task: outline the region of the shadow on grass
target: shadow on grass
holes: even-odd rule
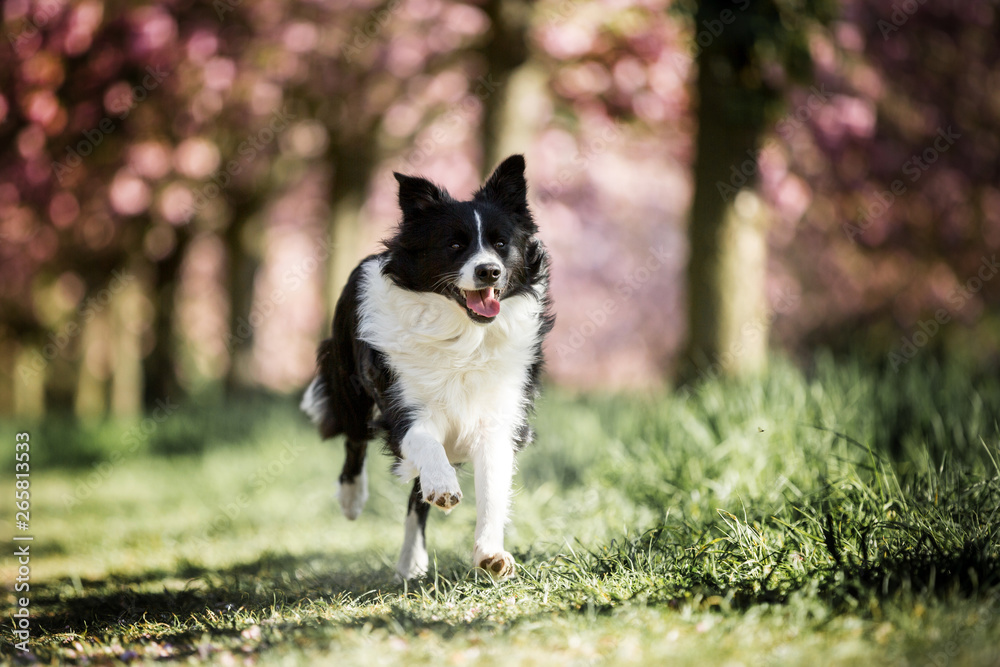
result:
[[[835,546],[827,565],[797,574],[781,566],[788,554],[773,554],[773,568],[756,576],[745,573],[738,584],[721,575],[741,557],[735,550],[695,551],[686,537],[662,528],[598,551],[579,551],[574,557],[517,554],[526,569],[514,589],[474,582],[458,553],[443,557],[439,572],[408,586],[396,581],[391,566],[353,555],[266,553],[259,559],[216,570],[184,562],[172,571],[152,570],[133,575],[112,575],[100,580],[42,582],[31,590],[36,655],[43,661],[65,661],[73,646],[115,651],[113,659],[128,660],[135,651],[158,647],[174,660],[226,651],[248,653],[310,645],[323,646],[345,640],[345,632],[383,630],[393,635],[413,636],[428,631],[446,641],[471,631],[506,632],[554,611],[519,610],[507,621],[469,610],[492,607],[515,592],[518,596],[551,590],[555,607],[570,613],[610,614],[631,600],[642,599],[642,604],[672,608],[693,604],[701,609],[741,611],[760,604],[785,604],[795,595],[813,596],[834,608],[864,610],[868,600],[907,599],[954,596],[1000,598],[1000,564],[991,545],[977,543],[952,553],[895,554],[859,561],[840,536],[830,539]],[[428,613],[427,601],[456,601],[454,613]]]
[[[320,634],[361,627],[401,632],[429,630],[445,638],[471,630],[496,627],[496,623],[486,618],[471,618],[459,625],[442,620],[437,621],[407,609],[404,600],[476,582],[457,554],[444,558],[439,571],[422,580],[405,584],[396,580],[394,570],[387,565],[367,563],[355,556],[332,556],[326,552],[297,555],[269,553],[255,561],[241,563],[219,570],[183,563],[174,571],[152,570],[133,575],[111,575],[101,580],[51,581],[32,584],[32,616],[35,656],[44,661],[65,660],[67,647],[82,641],[95,645],[127,647],[140,643],[158,642],[170,647],[170,658],[176,659],[204,652],[207,640],[213,652],[227,646],[246,644],[247,627],[266,625],[270,634],[302,634],[303,617],[313,617],[312,630]],[[10,628],[3,628],[4,650],[9,656]],[[252,642],[254,652],[268,647],[266,642]],[[484,574],[481,585],[487,590],[493,587]],[[119,648],[117,658],[129,654]]]
[[[296,556],[285,554],[269,554],[257,561],[237,564],[221,570],[209,569],[189,563],[180,565],[176,571],[154,570],[135,575],[111,575],[103,580],[80,580],[81,594],[63,595],[72,585],[65,582],[50,582],[33,601],[40,626],[52,633],[110,630],[145,620],[157,621],[207,613],[240,610],[260,612],[309,600],[359,599],[372,592],[372,583],[382,584],[385,592],[400,592],[403,585],[394,583],[388,567],[364,569],[326,554],[311,554]]]
[[[642,594],[646,603],[676,606],[678,602],[696,596],[742,611],[764,604],[786,605],[793,597],[806,595],[822,601],[836,612],[857,611],[872,601],[905,601],[956,598],[1000,600],[1000,556],[993,533],[967,538],[957,545],[942,546],[931,535],[905,540],[874,539],[875,526],[863,531],[846,531],[828,515],[823,532],[825,553],[817,554],[807,563],[795,549],[774,550],[752,561],[735,540],[706,540],[704,534],[696,537],[678,527],[658,527],[632,539],[616,542],[598,551],[582,549],[575,566],[606,580],[638,575],[653,583]],[[888,529],[909,530],[906,526],[878,526],[884,532]]]

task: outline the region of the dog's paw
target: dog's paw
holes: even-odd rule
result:
[[[509,552],[503,551],[492,553],[482,553],[477,550],[474,556],[474,565],[490,574],[494,579],[501,580],[511,577],[515,572],[515,561],[513,557]]]
[[[362,471],[352,482],[340,482],[338,496],[342,512],[347,519],[352,520],[357,519],[364,507],[368,498],[367,477],[366,472],[363,468]]]
[[[420,473],[420,483],[424,498],[427,503],[438,507],[447,512],[456,506],[462,500],[462,493],[454,469],[449,466],[444,470]]]
[[[399,582],[415,579],[422,577],[428,572],[428,557],[426,551],[422,551],[422,553],[414,554],[404,554],[400,559],[396,566],[395,580]]]

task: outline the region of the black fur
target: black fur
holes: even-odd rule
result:
[[[364,259],[385,258],[383,273],[402,289],[424,292],[436,292],[454,300],[475,321],[488,321],[466,307],[466,300],[449,279],[477,250],[472,241],[470,225],[474,207],[479,213],[484,237],[503,261],[505,273],[500,300],[528,292],[536,285],[549,284],[549,259],[543,244],[533,236],[539,231],[528,209],[523,157],[516,155],[505,160],[469,202],[455,201],[445,190],[422,178],[394,174],[399,184],[399,202],[403,217],[394,235],[384,242],[385,252]],[[319,346],[317,388],[325,406],[319,424],[321,436],[328,439],[344,433],[347,440],[347,453],[340,482],[353,482],[361,472],[368,440],[384,433],[388,450],[399,458],[399,444],[413,420],[394,398],[394,377],[383,354],[358,338],[359,294],[362,272],[360,264],[352,273],[338,301],[333,320],[333,335]],[[529,407],[537,395],[542,367],[541,339],[551,330],[554,321],[546,288],[536,361],[530,369],[524,391]],[[429,506],[421,498],[418,478],[411,495],[409,510],[417,509],[422,530]],[[517,435],[517,448],[529,444],[534,434],[526,424]]]

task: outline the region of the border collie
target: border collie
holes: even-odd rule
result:
[[[346,517],[357,519],[367,499],[365,460],[368,440],[384,433],[387,448],[396,459],[394,472],[404,480],[415,479],[408,503],[404,543],[396,569],[402,578],[420,577],[428,568],[424,527],[431,505],[448,512],[463,499],[455,465],[470,461],[474,472],[477,517],[472,563],[500,579],[514,573],[514,560],[503,544],[516,451],[534,439],[527,421],[539,389],[543,340],[554,324],[548,292],[549,260],[528,207],[523,156],[508,157],[469,201],[456,201],[444,190],[425,179],[397,174],[402,220],[382,253],[366,257],[352,273],[335,308],[332,337],[320,343],[317,376],[306,390],[301,407],[319,427],[322,438],[346,435],[346,459],[340,476],[339,501]]]

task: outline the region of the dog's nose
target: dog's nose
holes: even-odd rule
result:
[[[480,281],[486,284],[491,285],[495,284],[500,278],[502,273],[502,269],[500,265],[495,263],[478,264],[475,268],[475,277]]]

